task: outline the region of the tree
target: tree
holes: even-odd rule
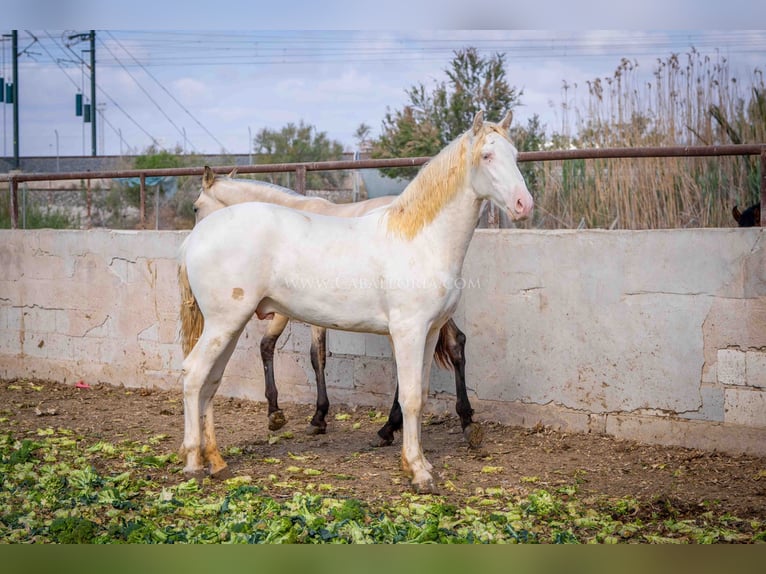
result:
[[[337,160],[342,158],[343,148],[341,142],[328,140],[326,132],[317,132],[314,126],[308,125],[301,120],[298,125],[289,123],[279,131],[271,130],[265,128],[258,132],[254,139],[254,150],[257,155],[256,164],[307,162]],[[339,187],[344,175],[341,171],[329,171],[327,172],[307,172],[307,188],[335,188]],[[291,174],[283,173],[266,174],[261,178],[276,184],[289,187]]]
[[[177,146],[174,151],[160,149],[153,144],[145,149],[142,155],[136,156],[133,162],[133,169],[154,169],[182,167],[185,165],[193,165],[191,156],[183,156],[181,148]],[[122,185],[126,188],[125,195],[130,205],[137,207],[140,203],[140,184],[138,178],[130,178],[122,181]],[[158,188],[161,194],[165,191],[163,186],[159,183]],[[120,206],[116,205],[114,209],[119,211]]]
[[[382,135],[373,143],[372,156],[379,157],[432,156],[470,126],[476,111],[483,110],[488,121],[499,121],[508,109],[518,106],[522,92],[509,85],[505,76],[505,54],[497,53],[490,57],[482,57],[476,48],[471,47],[456,52],[453,60],[445,71],[449,81],[438,83],[430,91],[422,82],[405,91],[411,102],[401,110],[392,111],[388,110],[382,123]],[[383,170],[388,177],[411,176],[417,171],[412,168],[395,168]]]
[[[357,142],[357,145],[360,152],[368,151],[371,142],[370,137],[369,138],[372,127],[365,123],[361,123],[358,127],[354,134],[354,137]]]

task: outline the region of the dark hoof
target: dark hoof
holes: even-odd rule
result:
[[[225,466],[217,471],[210,474],[211,478],[218,480],[225,480],[233,477],[233,475],[228,466]]]
[[[473,422],[463,429],[463,435],[468,444],[470,449],[476,449],[480,447],[484,437],[484,430],[479,423]]]
[[[326,426],[321,427],[319,426],[309,425],[307,429],[307,435],[312,436],[314,436],[326,434]]]
[[[391,446],[394,440],[392,436],[390,439],[381,437],[378,434],[370,443],[371,447],[377,448]]]
[[[412,487],[416,494],[437,494],[437,490],[434,482],[431,478],[429,480],[419,483],[412,482]]]
[[[287,421],[282,411],[280,410],[272,413],[268,415],[269,422],[268,426],[269,430],[274,431],[278,430],[284,426]]]
[[[207,469],[202,469],[192,470],[192,471],[184,469],[184,475],[190,479],[194,478],[200,481],[201,481],[208,476]]]

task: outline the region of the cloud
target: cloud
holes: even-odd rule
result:
[[[185,77],[172,81],[172,91],[178,100],[185,104],[192,105],[196,105],[200,103],[208,103],[211,99],[211,87],[205,82],[196,78]]]

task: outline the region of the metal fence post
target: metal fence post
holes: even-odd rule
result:
[[[88,229],[92,228],[92,205],[91,184],[92,180],[89,178],[87,179],[86,196],[86,205],[87,221],[87,225]]]
[[[160,210],[160,184],[158,183],[155,187],[155,230],[159,230]]]
[[[145,179],[145,174],[141,172],[140,177],[140,205],[139,209],[140,215],[140,224],[143,228],[145,225],[146,192]]]
[[[18,180],[11,174],[9,178],[10,184],[9,191],[10,189],[11,225],[11,229],[18,229],[19,217],[18,185]]]
[[[296,191],[302,195],[306,195],[306,181],[307,171],[305,165],[300,165],[296,167]]]
[[[761,227],[766,227],[766,215],[764,208],[766,205],[766,146],[761,147],[760,160],[761,177],[760,184],[760,198],[761,210],[760,223]]]

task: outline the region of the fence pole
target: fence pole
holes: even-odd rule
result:
[[[761,206],[760,227],[766,227],[766,215],[764,208],[766,205],[766,146],[761,147],[760,162],[761,173],[760,190],[760,202]]]
[[[160,216],[159,212],[160,208],[160,184],[158,183],[155,187],[155,230],[159,230],[159,222]]]
[[[9,179],[10,183],[10,188],[9,186],[10,193],[11,229],[18,229],[19,217],[18,185],[18,181],[12,174]]]
[[[140,214],[140,224],[143,229],[145,225],[146,192],[145,181],[145,174],[141,172],[140,177],[140,208],[139,206]]]
[[[91,185],[91,178],[87,179],[86,197],[86,201],[87,223],[88,229],[92,229],[92,208]]]
[[[296,167],[296,191],[302,195],[306,195],[306,177],[307,171],[305,166],[301,165]]]

